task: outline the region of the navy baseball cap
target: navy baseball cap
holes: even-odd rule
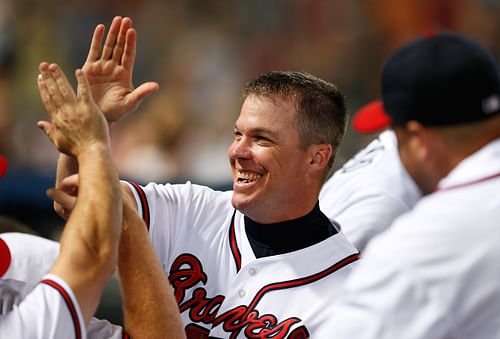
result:
[[[497,63],[491,54],[477,42],[458,33],[442,32],[437,34],[419,38],[405,45],[393,54],[384,65],[381,85],[382,101],[377,108],[358,118],[359,128],[354,128],[361,132],[372,132],[375,123],[379,123],[378,129],[391,125],[403,125],[412,119],[430,127],[446,126],[479,121],[500,113],[500,75]],[[379,124],[383,119],[386,124]]]

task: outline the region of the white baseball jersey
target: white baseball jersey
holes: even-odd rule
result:
[[[181,312],[188,338],[261,338],[265,337],[280,338],[326,338],[332,326],[328,319],[332,299],[336,297],[340,285],[358,256],[357,250],[348,242],[343,234],[339,233],[321,242],[297,251],[256,259],[245,232],[244,216],[233,208],[230,201],[232,192],[217,192],[203,186],[193,185],[189,183],[182,185],[168,185],[148,184],[145,188],[131,183],[140,210],[149,229],[150,237],[166,274],[168,274]]]
[[[119,326],[115,326],[104,320],[92,319],[89,325],[85,326],[77,300],[69,286],[61,279],[55,275],[47,274],[59,254],[59,243],[44,238],[22,233],[2,233],[0,237],[0,338],[74,338],[115,339],[128,337]]]
[[[335,325],[330,337],[339,339],[350,338],[365,339],[369,338],[442,339],[500,338],[500,138],[464,160],[445,178],[440,182],[437,191],[419,201],[412,211],[398,218],[392,227],[368,244],[362,259],[347,280],[341,297],[331,313],[331,320]]]
[[[77,300],[69,286],[61,279],[53,275],[46,275],[38,285],[19,301],[16,295],[12,300],[5,300],[7,296],[12,297],[17,290],[14,283],[18,280],[0,279],[0,289],[2,304],[2,308],[0,316],[0,338],[24,338],[28,339],[62,338],[86,338],[83,318]]]
[[[331,220],[335,220],[340,224],[342,231],[347,237],[359,250],[363,251],[366,245],[373,237],[387,229],[396,217],[410,210],[422,195],[400,161],[395,133],[390,129],[381,134],[367,146],[359,152],[331,177],[324,185],[320,194],[320,208]]]

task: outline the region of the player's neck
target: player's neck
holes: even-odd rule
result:
[[[260,257],[286,253],[304,248],[315,244],[329,237],[337,232],[328,219],[319,209],[319,204],[317,203],[311,212],[302,217],[295,219],[282,222],[267,224],[257,223],[245,215],[245,229],[251,245],[256,257]]]

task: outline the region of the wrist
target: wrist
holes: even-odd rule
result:
[[[81,148],[76,156],[75,156],[79,164],[87,159],[94,160],[101,157],[111,157],[110,145],[106,142],[95,142],[86,146]]]

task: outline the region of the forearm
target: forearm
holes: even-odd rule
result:
[[[73,289],[81,305],[82,310],[87,321],[96,309],[102,289],[116,267],[118,246],[121,227],[122,206],[121,191],[116,173],[109,152],[105,146],[98,146],[81,153],[78,158],[80,175],[79,194],[75,207],[66,225],[61,238],[61,254],[51,271],[65,280]]]
[[[77,204],[73,213],[76,213],[74,221],[79,219],[84,220],[87,224],[84,228],[77,224],[78,230],[89,247],[93,251],[99,256],[94,259],[100,259],[99,255],[106,259],[112,252],[114,261],[111,267],[115,268],[117,261],[117,252],[121,228],[122,208],[122,200],[121,189],[118,178],[109,149],[104,145],[99,144],[93,148],[79,155],[78,159],[80,175],[79,178],[79,195],[77,200]]]
[[[131,206],[133,202],[124,205],[123,227],[119,252],[119,269],[123,298],[126,330],[134,339],[147,338],[186,338],[179,312],[170,284],[163,271],[149,239],[145,225]]]
[[[63,179],[71,175],[78,173],[78,164],[75,158],[72,156],[67,155],[61,152],[57,160],[56,179],[56,187],[59,187]]]

